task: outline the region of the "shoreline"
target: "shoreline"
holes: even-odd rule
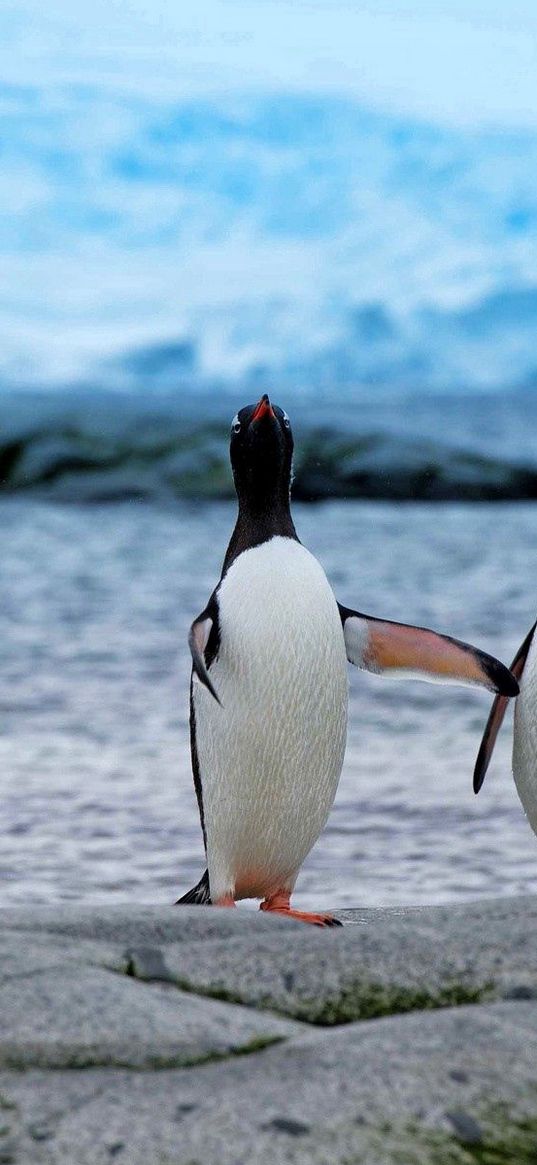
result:
[[[532,437],[537,421],[537,394],[528,390],[502,394],[387,394],[382,391],[339,391],[334,384],[331,393],[309,396],[290,387],[277,394],[291,416],[295,438],[293,499],[305,502],[344,498],[385,501],[478,502],[533,500],[537,497],[537,465]],[[225,393],[198,394],[182,385],[170,393],[108,392],[73,386],[72,391],[0,392],[0,496],[41,497],[59,501],[86,502],[129,500],[194,501],[235,498],[228,451],[230,418],[254,388]]]

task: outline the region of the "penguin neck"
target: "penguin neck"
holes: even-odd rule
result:
[[[226,554],[222,571],[222,577],[237,557],[245,550],[251,549],[277,536],[298,540],[290,509],[290,500],[288,495],[276,495],[262,502],[252,497],[239,496],[239,508],[235,527]]]

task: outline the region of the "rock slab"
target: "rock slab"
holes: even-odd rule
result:
[[[344,928],[322,932],[253,912],[139,907],[18,909],[0,911],[0,1161],[24,1165],[97,1165],[114,1160],[132,1165],[275,1165],[286,1162],[326,1165],[448,1165],[479,1160],[528,1165],[537,1142],[537,898],[525,898],[414,910],[341,912]]]

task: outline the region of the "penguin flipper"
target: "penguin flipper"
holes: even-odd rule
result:
[[[213,625],[213,619],[204,611],[192,624],[189,632],[188,641],[193,663],[193,672],[206,687],[217,702],[222,704],[212,683],[205,662],[204,653]]]
[[[403,677],[421,679],[439,683],[456,683],[483,687],[502,696],[509,697],[518,695],[518,683],[509,670],[495,658],[466,643],[424,628],[377,619],[338,604],[342,621],[348,661],[360,668],[378,674],[385,672]]]
[[[493,752],[498,734],[502,724],[509,700],[503,695],[498,695],[493,702],[483,735],[476,761],[473,778],[473,785],[474,793],[478,794],[484,782]],[[511,665],[511,670],[517,681],[521,679],[537,623],[535,623],[516,654]]]

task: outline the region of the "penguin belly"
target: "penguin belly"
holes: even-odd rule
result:
[[[278,537],[241,553],[226,573],[217,593],[220,642],[218,652],[209,670],[221,707],[202,684],[193,682],[195,733],[205,822],[209,879],[213,902],[231,891],[236,898],[265,897],[281,889],[292,889],[301,866],[325,824],[336,793],[345,751],[348,695],[347,665],[343,631],[336,600],[320,564],[301,544],[289,538]]]
[[[537,636],[534,635],[520,680],[520,693],[516,700],[515,709],[512,767],[516,788],[532,829],[537,833]]]

